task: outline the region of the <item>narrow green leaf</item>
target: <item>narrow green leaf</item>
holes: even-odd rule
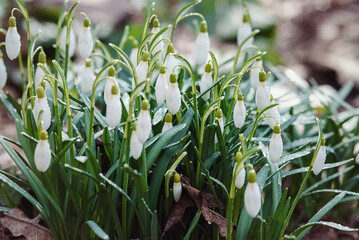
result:
[[[201,215],[201,211],[199,210],[198,210],[190,225],[189,229],[188,229],[186,234],[184,238],[183,239],[183,240],[187,240],[190,239],[191,234],[197,224],[199,220]]]
[[[315,225],[319,225],[326,226],[337,229],[337,230],[344,231],[352,232],[359,231],[359,229],[357,228],[352,228],[336,223],[332,222],[321,221],[317,222],[314,222],[308,223],[300,227],[293,232],[292,235],[297,236],[303,232],[305,230]]]

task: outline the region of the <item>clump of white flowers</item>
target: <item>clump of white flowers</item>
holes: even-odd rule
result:
[[[211,86],[213,81],[212,78],[211,72],[212,68],[211,64],[208,62],[205,67],[205,71],[201,79],[200,84],[200,93],[202,93],[206,90]],[[209,91],[202,95],[203,100],[206,101],[210,98],[210,96],[211,92]]]
[[[151,54],[147,51],[143,53],[142,58],[142,59],[136,68],[137,80],[137,84],[139,84],[143,82],[147,79],[148,69],[148,63],[150,55]],[[135,80],[133,77],[132,84],[132,88],[133,90],[136,86]],[[143,84],[142,89],[145,87]]]
[[[250,216],[254,218],[259,213],[261,206],[261,193],[258,185],[256,181],[256,174],[254,170],[253,169],[249,171],[248,176],[248,183],[244,193],[244,204],[247,212]]]
[[[7,80],[7,72],[6,67],[4,63],[3,56],[2,52],[0,50],[0,89],[2,90],[6,84]]]
[[[283,144],[281,136],[281,129],[279,125],[277,123],[274,128],[272,137],[271,138],[269,145],[269,158],[272,163],[274,163],[278,162],[278,161],[282,155],[283,151]]]
[[[195,53],[194,57],[195,63],[197,66],[201,66],[205,64],[207,60],[209,52],[208,51],[210,47],[210,41],[207,30],[207,22],[204,20],[203,20],[200,25],[200,32],[197,37],[196,42]]]
[[[86,94],[92,92],[93,86],[95,80],[95,76],[93,72],[93,70],[91,66],[91,60],[87,60],[83,69],[82,70],[80,77],[80,86],[82,91]]]
[[[41,85],[39,84],[43,81],[43,77],[45,76],[45,73],[42,68],[38,66],[36,69],[35,74],[35,88],[37,91],[37,88]],[[38,63],[41,63],[46,69],[47,64],[46,63],[46,55],[43,50],[42,48],[41,50],[38,57]]]
[[[234,124],[237,128],[241,128],[243,125],[245,120],[246,114],[246,110],[242,93],[240,92],[237,97],[237,101],[234,108],[233,113],[233,118]]]
[[[181,196],[182,192],[182,185],[180,180],[180,176],[177,172],[174,174],[173,191],[173,195],[175,202],[178,202]]]
[[[151,133],[152,129],[151,119],[150,112],[150,105],[148,100],[146,99],[142,101],[142,104],[141,109],[139,115],[137,119],[137,133],[138,139],[141,143],[145,143],[148,139]]]
[[[130,142],[130,150],[131,154],[134,159],[138,159],[141,155],[143,147],[143,143],[139,141],[138,137],[137,126],[136,122],[135,122],[132,127],[132,132]]]
[[[235,162],[233,170],[233,176],[235,179],[235,186],[239,189],[243,187],[245,180],[245,176],[246,172],[245,171],[243,162],[240,162],[242,158],[242,154],[241,152],[237,152],[236,155]],[[238,164],[239,162],[239,166]]]
[[[320,146],[314,161],[313,163],[313,167],[312,169],[314,174],[317,175],[321,172],[324,166],[326,158],[325,144],[325,140],[323,137],[320,141]]]
[[[87,59],[89,58],[92,52],[94,44],[93,39],[91,33],[91,26],[90,28],[91,23],[90,19],[86,17],[84,20],[83,24],[83,28],[81,30],[78,40],[79,52],[82,58]]]
[[[13,16],[12,15],[9,19],[9,27],[6,34],[5,41],[5,47],[7,55],[11,61],[12,60],[16,58],[17,58],[18,54],[19,54],[21,45],[20,36],[18,32],[17,31],[16,22],[16,18]]]
[[[46,131],[42,130],[39,135],[39,141],[36,146],[34,154],[34,159],[36,168],[41,172],[45,172],[49,167],[51,163],[51,152],[49,143],[48,139],[48,135]]]
[[[223,133],[224,129],[223,114],[222,110],[220,109],[218,109],[216,113],[216,119],[218,122],[221,132]],[[218,142],[217,134],[215,134],[214,143],[217,144]]]
[[[166,98],[166,93],[168,86],[168,81],[166,78],[166,66],[164,65],[163,64],[160,68],[160,73],[157,79],[155,87],[155,92],[156,100],[158,105],[162,105],[165,102]]]
[[[111,93],[108,99],[107,103],[106,114],[106,118],[107,122],[110,127],[115,127],[120,123],[122,114],[122,107],[120,99],[120,93],[119,88],[117,84],[113,84],[115,85],[112,85]]]
[[[166,104],[169,112],[173,115],[174,115],[180,110],[181,102],[181,94],[178,85],[177,80],[177,76],[175,73],[171,73],[170,76],[170,81],[166,94]]]
[[[45,92],[45,87],[44,89],[45,84],[41,84],[37,89],[37,94],[35,98],[33,110],[33,114],[37,125],[41,124],[43,129],[47,130],[49,127],[51,123],[51,112],[47,99]]]

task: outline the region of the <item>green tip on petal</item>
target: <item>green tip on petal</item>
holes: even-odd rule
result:
[[[45,64],[46,62],[46,55],[43,50],[41,50],[38,57],[38,62],[42,64]]]
[[[44,80],[40,82],[40,83],[44,90],[45,88],[46,90],[46,84]]]
[[[38,98],[44,98],[45,96],[45,92],[44,88],[40,85],[37,89],[37,94]]]
[[[138,41],[135,39],[133,39],[132,44],[133,49],[134,48],[138,48]]]
[[[132,126],[133,131],[137,131],[136,130],[137,123],[135,121]]]
[[[262,72],[259,72],[259,81],[261,82],[265,82],[267,80],[267,76],[265,72],[264,71],[260,71]]]
[[[200,28],[200,32],[202,33],[206,33],[207,31],[207,23],[204,19],[201,23]]]
[[[163,64],[160,68],[160,74],[165,74],[166,72],[166,66],[164,65]]]
[[[111,89],[111,94],[113,95],[117,95],[119,91],[119,87],[115,84],[114,84]]]
[[[85,65],[87,66],[85,67],[91,67],[91,60],[87,60]]]
[[[39,135],[40,140],[47,140],[48,139],[48,135],[46,131],[44,130],[42,130]]]
[[[271,103],[274,99],[273,95],[271,93],[270,97],[270,101]]]
[[[149,60],[150,54],[147,50],[146,52],[144,52],[142,57],[142,61],[147,62]]]
[[[143,100],[141,108],[143,110],[149,110],[150,106],[149,102],[146,98],[145,100]]]
[[[177,75],[175,73],[171,73],[170,76],[170,83],[176,83],[177,81]]]
[[[236,154],[236,162],[239,162],[240,161],[242,157],[242,154],[239,150]]]
[[[1,50],[0,51],[0,59],[3,58],[3,54]]]
[[[210,63],[208,62],[205,67],[205,71],[206,73],[210,73],[212,69],[212,67]]]
[[[11,28],[16,27],[16,18],[13,16],[12,15],[9,19],[9,27],[13,27]]]
[[[325,145],[325,140],[326,139],[322,138],[321,139],[320,145],[323,146]]]
[[[153,27],[155,28],[159,28],[160,27],[160,23],[158,18],[156,16],[153,21]]]
[[[243,97],[242,93],[239,93],[237,97],[238,102],[239,101],[243,101]]]
[[[243,16],[243,23],[250,23],[250,17],[248,12],[246,11]]]
[[[108,71],[108,76],[112,77],[116,76],[115,75],[116,70],[115,70],[114,66],[111,66]]]
[[[166,113],[165,120],[165,122],[170,123],[172,122],[172,114],[170,113]]]
[[[273,132],[276,134],[280,134],[281,130],[280,126],[281,125],[277,124],[274,126]]]
[[[167,47],[167,54],[172,53],[176,52],[175,51],[173,44],[169,44]]]
[[[223,117],[223,113],[221,109],[218,109],[216,113],[216,118],[220,119],[221,118]]]
[[[180,183],[180,175],[176,172],[174,175],[174,182],[176,183]]]
[[[83,24],[83,26],[87,28],[88,27],[90,27],[91,23],[90,19],[89,18],[85,18]]]
[[[255,170],[250,170],[248,174],[248,181],[249,183],[253,183],[256,182],[256,174]]]

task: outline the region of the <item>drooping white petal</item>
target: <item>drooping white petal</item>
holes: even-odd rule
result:
[[[237,100],[236,104],[233,111],[233,117],[234,123],[237,128],[241,128],[243,125],[245,120],[246,114],[246,109],[243,101],[239,101]]]
[[[208,34],[208,32],[200,32],[196,40],[195,54],[194,58],[195,62],[196,65],[201,66],[205,64],[207,60],[209,52],[208,51],[210,47],[210,40]]]
[[[122,114],[122,106],[120,100],[120,95],[118,94],[114,95],[110,95],[112,96],[108,99],[106,111],[106,119],[109,126],[113,128],[114,127],[115,127],[120,123]]]
[[[12,60],[15,59],[18,55],[20,51],[21,44],[20,37],[19,33],[17,31],[17,27],[16,26],[14,27],[9,27],[5,38],[5,46],[7,55],[11,61]]]
[[[45,172],[49,167],[51,163],[51,153],[50,146],[48,140],[39,140],[38,144],[36,146],[34,154],[34,158],[36,167],[40,172]]]
[[[169,129],[173,127],[172,122],[165,122],[163,126],[161,134],[162,133],[163,133],[167,131]]]
[[[114,84],[115,86],[115,83],[118,87],[118,85],[117,81],[115,77],[109,77],[106,81],[104,92],[104,100],[107,105],[107,103],[108,101],[112,94],[111,95],[111,90]],[[118,90],[120,90],[119,88]]]
[[[178,71],[178,68],[176,68],[175,67],[178,63],[177,58],[171,53],[169,53],[166,58],[164,65],[166,66],[166,78],[169,84],[169,79],[170,75],[172,72],[176,73],[177,75]],[[175,68],[175,70],[173,71],[174,67]]]
[[[82,58],[87,59],[89,58],[92,52],[94,44],[91,32],[91,27],[83,27],[80,33],[78,41],[79,51],[80,54]]]
[[[138,48],[132,48],[130,54],[130,60],[135,68],[137,65],[137,60]]]
[[[68,27],[64,26],[61,31],[60,36],[60,44],[61,54],[64,58],[65,56],[66,46],[67,28]],[[74,31],[73,32],[72,26],[70,30],[69,43],[69,56],[70,58],[74,55],[75,51],[75,47],[76,43]]]
[[[322,170],[324,166],[326,159],[326,155],[325,146],[320,146],[319,150],[313,164],[313,173],[316,175],[318,175]]]
[[[152,52],[152,56],[153,55],[159,51],[165,49],[163,48],[164,46],[163,41],[160,40],[162,40],[162,36],[161,35],[157,37],[154,43],[154,47],[155,46]],[[160,29],[158,26],[157,28],[153,28],[151,32],[153,33],[153,36],[151,39],[152,42],[152,39],[160,30]]]
[[[261,70],[263,64],[261,59],[256,61],[255,60],[252,66],[253,67],[257,67],[259,68],[254,68],[250,70],[250,82],[253,89],[256,90],[259,83],[259,73]]]
[[[166,78],[166,73],[162,74],[159,74],[155,87],[155,92],[156,100],[158,105],[162,105],[165,102],[166,98],[166,93],[168,86],[168,82]]]
[[[136,127],[138,139],[141,143],[145,143],[149,137],[151,133],[152,127],[150,114],[149,110],[145,110],[141,109],[137,121],[137,129]]]
[[[134,159],[138,159],[141,155],[143,147],[143,143],[140,142],[137,135],[137,131],[135,130],[133,130],[131,135],[130,144],[130,150],[131,154]]]
[[[261,206],[261,195],[260,190],[258,186],[257,182],[251,183],[249,182],[245,190],[244,197],[244,204],[247,212],[250,216],[254,218],[259,213]]]
[[[80,76],[80,86],[82,91],[86,94],[92,92],[94,82],[95,78],[95,76],[91,67],[89,67],[85,66],[82,71],[81,75]]]
[[[224,129],[224,126],[223,117],[217,119],[218,121],[219,126],[222,133],[223,133]],[[218,142],[217,134],[215,134],[214,143],[217,144]]]
[[[142,60],[136,68],[137,79],[138,83],[136,84],[139,84],[146,80],[148,71],[148,62],[143,61]],[[132,84],[132,89],[136,89],[134,88],[136,87],[134,78],[133,77]],[[144,87],[145,83],[142,87],[142,91],[145,86]]]
[[[39,85],[40,85],[41,81],[45,75],[44,71],[39,67],[37,67],[35,73],[35,89],[36,91]],[[48,85],[48,83],[49,82],[45,81],[46,85]],[[45,66],[46,68],[46,63]]]
[[[257,89],[256,96],[256,103],[259,110],[261,110],[270,105],[270,94],[268,86],[266,82],[266,81],[264,82],[259,82]]]
[[[175,201],[178,202],[181,196],[182,192],[182,186],[180,182],[176,183],[177,182],[174,182],[173,187],[173,196]]]
[[[170,83],[166,92],[166,104],[169,112],[173,115],[174,115],[180,110],[181,102],[181,95],[180,91],[178,87],[178,83],[177,82],[175,83]]]
[[[211,86],[213,81],[212,78],[211,73],[204,72],[204,73],[201,79],[200,84],[200,93],[204,92],[207,89]],[[203,100],[206,101],[210,98],[210,91],[207,92],[207,93],[202,96]]]
[[[0,58],[0,89],[2,90],[6,84],[7,80],[7,72],[6,67],[4,63],[3,58]]]
[[[39,124],[38,121],[39,120],[43,122],[43,127],[46,131],[48,129],[51,123],[51,111],[49,106],[48,103],[46,95],[42,98],[38,98],[37,95],[35,98],[33,112],[34,117],[37,125]],[[41,119],[39,119],[39,116],[41,111],[43,111],[41,115]]]
[[[238,29],[237,36],[237,45],[240,46],[240,45],[252,32],[252,28],[250,24],[246,22],[247,23],[241,23]],[[243,49],[253,44],[253,37],[251,37],[247,42],[246,41],[242,47],[242,49]]]
[[[246,173],[244,167],[243,169],[243,164],[242,162],[238,168],[239,169],[241,169],[235,177],[235,186],[239,189],[243,187],[245,181],[245,177]],[[235,163],[233,170],[233,176],[235,175],[235,171],[237,166],[237,163]]]
[[[271,117],[266,118],[267,122],[271,129],[274,129],[274,127],[277,123],[277,121],[279,125],[280,123],[280,114],[278,108],[278,106],[274,106],[276,107],[271,108],[266,111],[266,114]],[[273,101],[269,103],[272,104],[276,103]]]
[[[103,54],[101,50],[99,49],[95,49],[95,50],[94,54],[95,53],[93,56],[93,61],[95,64],[96,69],[102,68],[102,67],[104,63],[104,59],[100,56],[95,55],[96,54]]]
[[[281,135],[280,133],[273,133],[269,145],[269,158],[272,163],[274,163],[278,161],[282,155],[283,151],[283,144],[282,140]]]

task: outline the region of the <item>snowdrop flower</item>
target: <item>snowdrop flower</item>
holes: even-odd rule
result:
[[[155,87],[155,92],[156,100],[158,105],[162,105],[165,101],[166,97],[166,93],[168,86],[168,81],[166,78],[166,66],[164,65],[163,64],[160,68],[160,73],[157,79]]]
[[[137,133],[138,139],[141,143],[145,143],[149,137],[151,133],[152,127],[151,123],[150,110],[149,112],[150,106],[149,101],[145,99],[142,103],[141,110],[138,117],[137,122]]]
[[[51,163],[51,153],[50,146],[48,140],[48,136],[46,131],[42,130],[40,134],[40,139],[37,145],[36,146],[34,154],[34,158],[36,167],[40,172],[45,172],[49,167]]]
[[[252,33],[252,28],[250,22],[250,18],[248,12],[246,11],[243,16],[243,22],[240,23],[237,34],[237,45],[240,46],[243,41]],[[251,37],[247,42],[246,41],[242,47],[242,49],[243,49],[253,44],[253,37]]]
[[[312,169],[314,174],[317,175],[321,172],[324,166],[326,159],[325,142],[325,140],[321,138],[320,147],[313,163],[313,167]]]
[[[195,54],[194,57],[195,63],[197,66],[201,66],[205,64],[207,60],[209,52],[208,51],[210,47],[210,41],[207,30],[207,24],[205,20],[204,19],[201,23],[200,28],[200,32],[196,40]]]
[[[166,77],[167,81],[169,81],[170,73],[175,72],[173,73],[178,73],[178,69],[174,70],[175,66],[179,63],[178,62],[175,56],[174,57],[175,50],[173,45],[171,44],[170,43],[167,47],[167,56],[165,61],[164,64],[166,67],[167,71],[166,75],[168,76]]]
[[[150,54],[147,51],[143,53],[142,59],[136,68],[137,80],[138,81],[137,84],[139,84],[146,80],[148,72],[148,62]],[[133,77],[132,84],[132,89],[135,89],[136,86],[134,78]],[[145,87],[143,84],[142,89]]]
[[[40,85],[37,90],[37,94],[35,98],[33,110],[33,114],[35,119],[36,124],[39,125],[42,121],[42,126],[44,130],[48,129],[51,123],[51,112],[50,108],[48,104],[47,98],[45,94],[45,89]]]
[[[93,39],[91,33],[91,29],[90,25],[91,25],[90,19],[86,17],[84,20],[83,25],[83,27],[80,33],[78,40],[79,52],[82,58],[87,59],[89,58],[92,52],[94,44]]]
[[[277,123],[280,124],[280,112],[279,114],[278,105],[267,110],[266,113],[266,114],[271,117],[266,118],[267,122],[271,129],[275,129],[274,128]],[[275,102],[273,97],[271,94],[271,98],[270,105],[275,104]]]
[[[200,84],[200,93],[201,93],[208,89],[212,84],[213,80],[212,81],[211,68],[211,64],[209,63],[207,63],[205,67],[205,71],[201,79]],[[207,101],[210,97],[210,91],[209,91],[202,96],[202,97],[204,101]]]
[[[218,109],[216,113],[216,118],[218,122],[221,132],[223,133],[224,129],[223,117],[223,113],[221,109]],[[217,144],[218,142],[217,134],[215,134],[214,143]]]
[[[101,49],[101,47],[99,43],[96,43],[95,46],[94,54],[95,53],[93,56],[93,61],[95,65],[96,68],[99,69],[97,68],[102,68],[102,67],[104,63],[104,59],[100,56],[96,55],[97,54],[102,55],[103,53]]]
[[[45,73],[39,66],[36,68],[35,75],[35,91],[38,88],[42,80],[45,75]],[[46,67],[46,55],[42,49],[41,50],[38,57],[38,62],[42,64]]]
[[[159,51],[161,51],[163,49],[163,45],[162,36],[159,36],[155,41],[153,44],[155,46],[152,52],[152,56],[153,55]],[[160,30],[160,23],[157,17],[155,17],[153,21],[153,27],[151,33],[153,33],[153,38]]]
[[[173,191],[173,195],[175,202],[178,202],[181,196],[182,192],[182,186],[180,180],[180,175],[176,172],[174,175]]]
[[[233,170],[233,177],[235,177],[235,186],[239,189],[243,187],[245,180],[245,172],[246,174],[244,167],[243,162],[240,163],[237,169],[238,162],[241,160],[242,156],[241,152],[237,152],[236,155],[236,161]],[[237,170],[237,174],[236,173],[236,168]]]
[[[120,93],[118,85],[114,84],[112,85],[111,94],[109,98],[108,98],[106,110],[106,119],[109,126],[113,128],[114,127],[116,127],[120,122],[122,114],[122,107],[120,99]]]
[[[259,74],[259,82],[256,93],[256,103],[259,111],[260,111],[269,105],[270,105],[270,95],[269,88],[266,81],[267,80],[267,76],[264,71],[261,71]]]
[[[137,62],[138,46],[138,41],[134,39],[133,38],[132,44],[132,48],[130,54],[130,60],[135,67],[137,66]]]
[[[62,29],[60,35],[60,51],[62,56],[65,57],[66,49],[67,28],[67,25],[65,25]],[[74,54],[75,52],[75,47],[76,43],[74,31],[73,32],[72,26],[70,26],[69,45],[68,55],[70,59]]]
[[[172,122],[172,115],[169,113],[167,113],[165,117],[165,122],[163,126],[161,134],[162,133],[163,133],[167,131],[169,129],[173,127]]]
[[[109,68],[108,75],[108,79],[106,81],[104,93],[104,100],[107,105],[109,98],[111,98],[111,94],[112,88],[114,85],[118,86],[118,83],[115,76],[115,72],[116,72],[114,67],[113,66]]]
[[[92,67],[91,66],[91,61],[89,60],[87,61],[86,62],[85,67],[84,67],[80,76],[80,86],[82,91],[86,94],[92,92],[94,82],[95,78]]]
[[[258,185],[256,181],[256,174],[254,170],[250,170],[248,174],[248,183],[244,193],[244,204],[247,212],[250,216],[254,218],[259,213],[261,206],[261,193]]]
[[[277,123],[274,128],[273,134],[270,141],[269,146],[269,158],[272,163],[274,163],[278,162],[278,161],[282,155],[283,149],[283,144],[281,136],[281,130],[279,125]]]
[[[173,115],[174,115],[180,110],[181,102],[181,94],[178,86],[177,79],[177,75],[173,73],[170,76],[170,82],[168,88],[166,92],[166,104],[169,112]]]
[[[2,52],[0,50],[0,89],[2,90],[6,84],[7,80],[7,71],[4,63],[3,56]]]
[[[233,116],[234,124],[237,128],[241,128],[243,125],[245,120],[246,114],[246,110],[245,105],[243,100],[243,96],[242,93],[239,93],[237,99],[237,101],[234,108],[233,112]]]
[[[16,22],[16,18],[13,16],[12,15],[9,19],[9,26],[5,39],[5,46],[6,52],[10,60],[17,58],[18,54],[19,54],[21,45],[20,36],[18,32],[17,31]]]
[[[261,59],[259,58],[253,63],[252,67],[257,67],[250,70],[250,79],[251,87],[255,90],[256,90],[259,83],[259,74],[262,68],[263,68],[263,64]]]
[[[130,142],[130,150],[131,154],[134,159],[138,159],[141,155],[143,147],[143,143],[142,143],[139,141],[136,129],[137,127],[136,123],[134,123],[132,128],[132,132]]]

